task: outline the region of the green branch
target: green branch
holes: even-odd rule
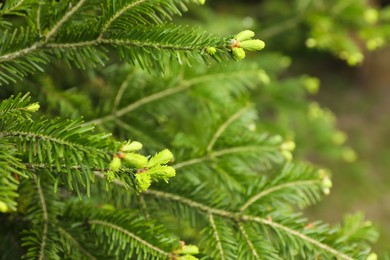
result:
[[[283,231],[291,235],[298,237],[304,241],[313,245],[327,252],[332,254],[340,259],[348,260],[352,260],[354,259],[343,253],[335,249],[308,236],[300,232],[273,221],[249,215],[240,214],[240,212],[232,212],[214,208],[198,202],[185,198],[181,196],[165,192],[154,190],[147,190],[142,193],[149,195],[159,198],[165,199],[177,202],[199,210],[204,212],[208,214],[212,214],[217,215],[223,217],[232,219],[237,222],[255,222],[272,227],[279,230]]]
[[[34,43],[33,45],[27,48],[11,53],[0,56],[0,63],[3,62],[13,60],[20,57],[37,51],[49,45],[48,42],[51,38],[52,36],[56,34],[63,24],[83,5],[86,0],[80,0],[80,2],[67,12],[52,28],[45,36],[45,40]],[[41,13],[39,12],[38,12],[38,16]],[[39,20],[37,16],[37,23],[38,21]],[[20,3],[23,2],[22,0]]]
[[[236,76],[244,76],[249,74],[253,75],[259,72],[257,71],[248,71],[246,72],[240,72],[225,74],[227,73],[219,73],[211,74],[203,76],[195,77],[188,80],[184,80],[182,83],[177,86],[172,88],[165,89],[161,91],[142,98],[132,103],[127,106],[112,113],[108,115],[93,120],[87,123],[92,123],[96,125],[102,124],[107,121],[111,121],[123,116],[144,105],[161,99],[184,91],[196,85],[197,84],[211,80],[222,79]]]
[[[64,23],[69,20],[70,17],[83,5],[86,0],[80,0],[77,4],[66,13],[64,15],[52,28],[47,34],[46,34],[44,43],[47,43],[52,36],[55,35]]]
[[[220,157],[228,154],[232,154],[245,152],[266,151],[270,151],[271,149],[263,147],[264,146],[241,146],[237,147],[227,148],[213,152],[208,155],[202,157],[196,158],[181,162],[173,166],[176,170],[177,169],[181,168],[200,163],[205,161],[212,160],[217,157]]]
[[[34,174],[33,178],[36,185],[38,194],[40,201],[42,209],[43,217],[43,224],[42,241],[40,245],[39,258],[39,260],[44,260],[45,258],[44,252],[46,244],[48,229],[48,224],[49,226],[48,219],[48,214],[46,202],[42,189],[39,183],[38,182],[37,178]]]
[[[167,257],[172,257],[172,254],[165,251],[153,245],[139,237],[127,230],[119,226],[109,222],[100,220],[89,220],[88,223],[92,225],[99,225],[111,228],[112,229],[116,230],[137,241],[147,247],[158,253],[163,255]]]
[[[295,187],[300,186],[311,185],[321,183],[321,181],[317,180],[307,180],[303,181],[298,181],[287,183],[282,184],[275,186],[274,186],[259,193],[250,198],[240,209],[240,211],[244,211],[250,206],[257,201],[263,197],[273,192],[287,188]]]
[[[135,6],[140,4],[146,1],[147,0],[139,0],[137,1],[124,6],[115,13],[104,25],[102,29],[98,38],[98,39],[102,39],[103,37],[103,35],[113,22],[121,16],[121,15]]]
[[[220,259],[224,260],[225,258],[225,257],[223,249],[221,242],[220,236],[219,236],[217,228],[214,221],[213,215],[209,212],[208,215],[209,222],[213,230],[213,233],[217,243],[218,250],[220,254]]]
[[[10,14],[20,6],[22,5],[25,0],[20,0],[20,1],[10,8],[3,11],[6,11],[4,12],[0,12],[0,16],[1,16],[5,15]],[[5,2],[5,0],[3,3],[4,6]]]
[[[235,121],[241,117],[241,115],[245,113],[250,107],[248,106],[239,110],[230,117],[219,127],[210,141],[207,147],[207,152],[211,152],[212,149],[215,143],[218,139],[229,126]]]
[[[62,146],[67,146],[79,151],[89,152],[92,151],[97,154],[106,154],[105,150],[93,147],[81,145],[82,144],[74,143],[46,135],[32,132],[14,131],[3,131],[5,132],[0,132],[0,137],[5,137],[14,136],[19,137],[34,138],[43,140],[47,140],[51,142],[56,143]]]
[[[314,245],[317,247],[322,249],[332,254],[340,259],[349,260],[354,260],[354,259],[343,253],[338,251],[335,249],[308,236],[295,230],[270,220],[248,215],[242,215],[240,219],[243,221],[256,222],[262,224],[264,224],[283,231],[292,235],[300,238],[305,241]]]
[[[238,222],[240,223],[237,224],[244,239],[248,246],[252,254],[256,260],[260,260],[260,258],[253,244],[250,240],[246,231],[242,223]]]
[[[78,241],[70,234],[64,229],[61,227],[57,226],[58,231],[60,231],[68,240],[72,242],[72,244],[78,248],[80,252],[81,252],[90,259],[94,260],[97,259],[97,258],[93,256],[93,255],[80,245]]]

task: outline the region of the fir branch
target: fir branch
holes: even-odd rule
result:
[[[246,231],[245,228],[242,223],[238,222],[237,224],[239,228],[240,232],[242,235],[252,254],[255,260],[260,260],[260,258],[253,244],[250,240]]]
[[[272,151],[272,149],[268,147],[260,146],[239,146],[235,147],[231,147],[212,152],[208,155],[202,157],[191,159],[178,163],[172,167],[176,168],[174,169],[179,169],[185,167],[207,161],[212,160],[217,157],[219,157],[230,154],[244,153],[251,152],[268,151]]]
[[[47,43],[53,35],[55,35],[59,30],[64,23],[68,21],[73,14],[80,9],[83,4],[84,4],[86,0],[80,0],[79,2],[66,13],[64,15],[52,28],[45,36],[44,44],[45,43]]]
[[[137,109],[142,106],[153,102],[170,96],[184,91],[196,86],[198,84],[205,82],[218,80],[227,79],[238,76],[241,77],[245,77],[251,75],[257,75],[258,70],[245,71],[247,72],[239,71],[241,72],[221,73],[215,73],[192,78],[187,80],[183,80],[179,85],[172,88],[165,89],[160,91],[144,97],[132,103],[127,106],[116,111],[111,114],[92,120],[88,122],[97,125],[110,121],[114,120],[127,114]]]
[[[319,248],[323,249],[323,250],[332,254],[340,259],[349,260],[354,260],[354,259],[343,253],[338,251],[335,249],[308,236],[300,232],[280,224],[272,221],[272,220],[265,219],[258,217],[247,215],[243,215],[239,217],[242,221],[255,222],[267,225],[279,230],[285,231],[285,232],[297,237],[301,238],[302,240],[314,245]]]
[[[4,8],[4,9],[0,11],[0,16],[8,15],[13,14],[15,10],[16,10],[21,6],[22,6],[25,1],[26,0],[21,0],[19,1],[15,4],[13,6],[10,4],[8,4],[12,6],[9,8]],[[3,5],[6,5],[6,3],[3,3]]]
[[[119,88],[114,100],[113,108],[112,112],[115,113],[125,92],[125,91],[129,86],[130,80],[133,79],[134,75],[134,74],[130,73],[122,83]]]
[[[341,259],[348,260],[352,260],[354,259],[339,251],[304,234],[296,230],[290,228],[278,223],[274,222],[270,220],[254,216],[242,214],[239,212],[233,212],[210,207],[206,205],[183,197],[178,195],[156,190],[146,190],[142,194],[150,195],[155,197],[169,200],[178,202],[186,205],[192,208],[197,209],[206,213],[216,215],[227,218],[231,219],[237,222],[254,222],[269,226],[276,229],[299,238],[306,242],[315,246]]]
[[[187,84],[183,84],[177,87],[171,88],[170,88],[143,98],[137,101],[132,103],[124,108],[118,110],[112,114],[87,122],[97,125],[101,124],[107,121],[110,121],[123,116],[124,115],[131,112],[132,111],[143,105],[163,98],[177,93],[185,90],[189,88],[191,85]]]
[[[46,204],[46,200],[41,187],[36,176],[34,174],[33,179],[36,186],[38,195],[39,197],[42,210],[43,221],[42,241],[41,241],[39,253],[39,259],[41,260],[45,259],[44,251],[45,251],[46,242],[49,222],[48,213]]]
[[[130,4],[125,5],[114,14],[102,27],[101,31],[98,38],[99,40],[103,38],[103,36],[106,31],[116,19],[117,19],[124,13],[135,6],[136,6],[146,1],[147,0],[137,0],[137,1],[129,3]]]
[[[72,244],[74,246],[87,257],[92,260],[98,259],[97,258],[93,256],[93,254],[89,252],[83,247],[80,244],[70,233],[63,228],[59,226],[56,226],[57,230],[69,240]]]
[[[41,20],[42,3],[43,2],[39,2],[36,16],[36,27],[40,38],[41,37],[44,35],[42,35]]]
[[[239,110],[230,117],[219,127],[210,141],[207,147],[207,152],[211,152],[212,149],[215,143],[218,139],[223,133],[233,122],[241,117],[241,115],[245,113],[250,107],[251,106],[246,106],[248,107],[244,107]]]
[[[273,192],[284,189],[289,188],[301,186],[310,186],[314,184],[321,184],[321,181],[317,179],[313,179],[315,180],[308,180],[298,181],[286,183],[280,185],[274,186],[268,189],[264,190],[257,194],[253,196],[242,206],[241,205],[240,211],[244,211],[250,206],[257,201],[263,197]]]
[[[167,257],[172,257],[172,254],[161,249],[153,245],[139,237],[127,230],[119,226],[109,222],[100,220],[98,219],[93,219],[88,221],[89,224],[94,225],[99,225],[107,227],[111,229],[116,230],[137,241],[143,245],[160,254]]]
[[[87,151],[93,152],[99,154],[105,154],[106,152],[105,150],[88,146],[82,145],[83,144],[73,142],[69,140],[65,140],[54,137],[36,132],[13,131],[12,131],[1,131],[0,133],[0,137],[17,137],[22,139],[26,138],[30,139],[39,139],[45,141],[49,141],[53,143],[55,143],[64,147],[68,147],[75,150],[89,152]]]
[[[217,228],[214,221],[213,215],[209,212],[208,215],[208,219],[213,231],[213,232],[217,245],[220,256],[220,259],[225,259],[225,257],[223,249],[221,242],[220,236],[219,236]]]
[[[80,0],[79,3],[69,10],[52,28],[45,36],[45,40],[43,41],[38,41],[33,44],[29,47],[22,49],[12,53],[7,54],[0,56],[0,62],[10,61],[33,52],[37,51],[46,46],[49,41],[53,35],[55,35],[64,23],[83,5],[86,0]],[[22,1],[20,3],[24,1],[22,0]]]

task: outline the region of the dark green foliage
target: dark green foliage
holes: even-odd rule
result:
[[[1,12],[0,25],[5,28],[0,40],[0,80],[5,86],[1,93],[14,94],[0,103],[0,217],[4,224],[0,237],[1,258],[58,259],[184,259],[191,256],[179,256],[180,240],[199,246],[200,252],[196,257],[208,259],[365,259],[370,253],[370,244],[376,240],[377,233],[361,215],[348,216],[343,225],[330,226],[318,221],[310,222],[297,210],[318,202],[331,186],[329,173],[308,163],[293,161],[294,139],[283,131],[296,119],[306,124],[309,129],[326,128],[333,135],[336,131],[331,116],[318,107],[313,121],[306,117],[310,105],[304,98],[306,77],[277,81],[281,70],[286,67],[286,59],[275,54],[265,54],[257,61],[210,66],[210,61],[226,62],[231,56],[228,38],[213,35],[188,27],[165,23],[192,3],[199,4],[203,1],[158,0],[154,1],[49,1],[37,3],[22,1],[8,1]],[[171,176],[176,170],[176,177],[169,179],[160,172],[154,172],[152,187],[142,191],[139,179],[159,167],[170,167]],[[126,161],[125,142],[117,140],[139,140],[144,146],[140,154]],[[42,114],[38,111],[39,105],[30,101],[30,95],[16,94],[30,88],[33,99],[40,102]],[[113,52],[129,63],[125,64],[115,59]],[[206,51],[208,47],[215,47],[217,52],[213,55]],[[117,63],[100,68],[109,59]],[[163,78],[152,75],[148,71],[164,74]],[[32,75],[38,70],[46,71],[45,75]],[[280,112],[291,121],[273,115]],[[81,73],[74,71],[73,67],[87,69]],[[338,151],[344,147],[337,145],[329,145]],[[174,160],[168,151],[157,153],[167,148],[173,152]],[[143,158],[141,167],[133,160]],[[148,161],[142,154],[155,155]],[[12,243],[7,241],[5,235],[13,238]],[[313,135],[317,143],[322,136]],[[327,144],[332,135],[324,137]],[[294,95],[296,103],[289,101]]]

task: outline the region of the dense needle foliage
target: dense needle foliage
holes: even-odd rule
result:
[[[288,127],[300,121],[305,130],[315,132],[307,137],[333,155],[351,158],[351,150],[343,145],[344,135],[335,128],[333,115],[316,104],[305,101],[304,97],[318,88],[317,80],[308,76],[280,79],[279,74],[290,64],[287,58],[274,53],[257,53],[257,58],[240,60],[265,46],[251,31],[231,32],[229,36],[219,36],[192,27],[170,22],[173,17],[205,1],[197,0],[94,0],[51,1],[10,0],[3,2],[0,13],[0,94],[3,100],[0,104],[0,254],[2,259],[128,259],[360,259],[375,258],[369,245],[377,239],[377,233],[361,214],[346,216],[342,224],[333,226],[317,221],[309,221],[300,213],[301,209],[317,202],[329,193],[332,185],[330,172],[309,163],[293,160],[294,134]],[[352,63],[350,56],[343,58]]]

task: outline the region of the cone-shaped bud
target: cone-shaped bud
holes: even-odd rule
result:
[[[242,31],[236,35],[235,39],[240,42],[243,41],[248,40],[253,37],[254,37],[255,33],[253,31],[249,30],[246,30]]]
[[[364,13],[364,19],[367,23],[372,24],[378,23],[377,22],[379,18],[379,14],[378,10],[377,10],[373,8],[368,8]]]
[[[142,149],[143,145],[140,142],[134,141],[133,142],[125,144],[126,145],[122,146],[120,150],[123,152],[130,152],[137,151],[141,149]]]
[[[368,256],[366,260],[377,260],[378,258],[377,254],[376,253],[372,253],[369,255]]]
[[[177,251],[178,254],[199,254],[199,248],[197,246],[193,245],[184,245],[183,247],[178,250]]]
[[[138,191],[142,192],[142,191],[146,190],[150,187],[151,183],[151,176],[147,173],[139,173],[135,175],[135,178],[137,183],[137,187]]]
[[[330,193],[330,189],[328,188],[323,188],[322,190],[325,195],[329,195]]]
[[[245,58],[245,51],[241,48],[234,48],[232,49],[233,55],[236,61],[239,61]]]
[[[148,174],[150,174],[153,179],[153,180],[157,180],[162,179],[166,181],[170,178],[175,176],[176,174],[176,172],[174,168],[170,166],[162,165],[158,165],[148,170]]]
[[[148,163],[148,161],[146,157],[142,155],[133,153],[127,153],[129,154],[125,154],[125,157],[124,155],[123,160],[132,165],[138,169],[146,167]]]
[[[31,112],[35,112],[39,110],[40,106],[38,102],[36,103],[31,104],[25,108],[26,111]]]
[[[173,155],[168,149],[164,149],[152,157],[149,161],[147,165],[148,168],[151,168],[158,165],[167,163],[173,159]]]
[[[286,160],[286,161],[290,161],[288,162],[292,161],[293,157],[292,153],[291,152],[286,150],[282,150],[281,153]]]
[[[0,202],[0,212],[4,213],[9,211],[9,207],[8,206],[5,202],[1,201]]]
[[[205,4],[205,0],[198,0],[198,2],[200,5],[204,5]]]
[[[207,47],[206,50],[207,53],[211,55],[214,55],[217,51],[215,47]]]
[[[331,188],[333,184],[332,183],[332,182],[328,176],[325,176],[322,181],[322,186],[326,188]]]
[[[303,83],[305,87],[308,92],[308,93],[312,94],[316,94],[318,91],[320,86],[320,82],[318,78],[312,77],[307,77],[304,81]]]
[[[116,157],[114,157],[111,162],[110,161],[109,168],[113,171],[117,171],[119,170],[121,166],[121,162],[120,158]]]
[[[265,47],[265,45],[264,41],[257,39],[253,39],[255,40],[248,40],[240,42],[240,47],[246,50],[252,51],[261,50]]]
[[[281,144],[280,148],[282,149],[280,150],[292,151],[294,150],[296,146],[295,142],[294,142],[290,140],[288,140]]]

